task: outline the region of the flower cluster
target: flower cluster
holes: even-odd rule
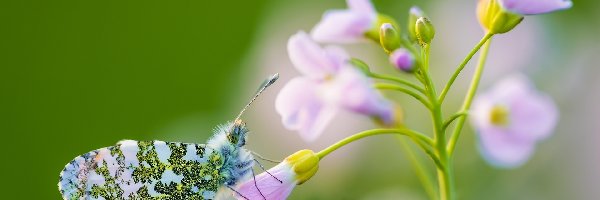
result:
[[[301,75],[290,80],[283,88],[277,97],[275,107],[287,129],[297,131],[304,140],[311,141],[316,140],[339,111],[344,110],[368,116],[377,121],[383,128],[364,131],[348,137],[318,153],[308,150],[302,150],[290,156],[273,168],[240,185],[237,198],[262,199],[286,199],[296,185],[304,183],[316,173],[319,163],[324,156],[349,143],[365,137],[382,134],[397,134],[410,137],[434,162],[439,176],[439,199],[454,199],[452,188],[451,163],[454,148],[468,115],[478,134],[480,151],[486,161],[495,166],[508,168],[521,166],[530,158],[537,143],[551,135],[558,120],[558,108],[548,96],[536,90],[532,83],[524,76],[515,76],[502,81],[490,90],[475,96],[489,47],[489,41],[494,35],[508,32],[520,23],[526,15],[540,14],[569,8],[573,4],[567,0],[479,0],[476,14],[486,34],[456,69],[439,95],[436,90],[434,82],[429,74],[429,48],[436,34],[434,25],[421,9],[415,6],[410,9],[406,32],[402,32],[397,22],[388,16],[378,13],[369,0],[347,0],[348,9],[331,10],[326,12],[310,33],[300,31],[288,39],[287,49],[292,64]],[[393,67],[415,77],[420,83],[416,83],[391,75],[378,74],[372,71],[367,64],[349,55],[342,47],[333,45],[323,46],[318,43],[337,44],[359,43],[369,41],[379,44]],[[405,93],[420,101],[430,112],[434,127],[431,135],[412,130],[400,122],[401,114],[397,105],[378,92],[385,89]],[[453,83],[469,61],[481,48],[480,61],[474,74],[462,108],[446,120],[442,107],[445,98]],[[374,79],[386,81],[379,84]],[[453,126],[454,132],[446,131]]]
[[[291,37],[288,42],[288,53],[293,65],[302,75],[293,79],[285,85],[279,94],[276,101],[276,110],[281,115],[284,126],[289,129],[299,131],[302,137],[308,141],[314,140],[321,134],[325,127],[338,111],[343,109],[370,116],[387,124],[392,124],[394,120],[394,109],[393,104],[379,94],[372,86],[372,82],[366,75],[350,62],[351,58],[340,46],[331,46],[321,47],[314,40],[325,42],[352,42],[359,41],[365,38],[365,34],[373,25],[376,14],[371,4],[366,0],[348,0],[350,10],[328,12],[323,19],[312,31],[312,38],[302,30]]]

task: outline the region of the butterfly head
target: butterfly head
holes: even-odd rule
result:
[[[248,130],[244,122],[240,118],[246,110],[263,91],[274,83],[279,78],[279,74],[275,74],[268,77],[260,86],[258,90],[253,97],[240,112],[234,120],[230,125],[229,131],[227,131],[227,140],[232,144],[236,145],[237,147],[241,147],[245,145],[246,141],[246,137]]]
[[[246,125],[242,120],[238,119],[231,123],[231,127],[227,133],[227,139],[230,143],[236,145],[234,146],[240,147],[244,146],[246,143],[246,136],[249,131],[246,127]]]

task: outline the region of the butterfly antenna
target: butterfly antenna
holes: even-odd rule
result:
[[[277,73],[276,73],[267,78],[260,86],[258,89],[258,90],[250,101],[240,112],[235,119],[234,122],[239,120],[240,118],[247,109],[257,98],[265,89],[274,83],[279,78],[279,74]]]
[[[250,151],[253,155],[262,160],[264,160],[272,163],[276,163],[276,164],[281,162],[283,161],[273,159],[267,158],[253,151]]]

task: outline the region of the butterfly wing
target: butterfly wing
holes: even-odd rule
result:
[[[224,184],[224,180],[219,171],[223,164],[223,159],[220,154],[201,144],[196,144],[158,141],[139,141],[125,140],[114,146],[98,149],[77,157],[66,165],[60,175],[59,189],[64,199],[72,200],[89,199],[210,199],[214,198],[216,191]]]

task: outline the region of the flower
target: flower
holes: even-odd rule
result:
[[[483,27],[492,33],[504,33],[511,30],[522,21],[524,15],[533,15],[547,13],[565,9],[572,7],[572,2],[569,0],[480,0],[477,8],[478,18]]]
[[[352,43],[361,41],[365,38],[365,34],[376,25],[378,15],[375,9],[369,0],[346,0],[349,8],[345,10],[331,10],[325,13],[320,22],[312,30],[311,35],[313,39],[320,42],[343,43]]]
[[[471,111],[472,116],[471,120],[472,124],[478,132],[480,144],[480,150],[484,158],[493,165],[505,168],[510,168],[517,167],[525,163],[532,154],[537,142],[551,135],[558,119],[558,110],[552,99],[546,95],[537,91],[531,83],[527,80],[525,76],[515,76],[504,80],[499,83],[489,91],[478,96],[474,101],[473,107]]]
[[[288,42],[288,50],[290,58],[297,70],[301,72],[303,76],[294,78],[286,84],[278,95],[275,104],[277,112],[282,116],[282,122],[287,129],[299,131],[301,136],[307,141],[311,141],[317,138],[329,122],[339,110],[344,109],[371,116],[386,123],[393,123],[393,105],[386,100],[373,88],[370,80],[360,71],[350,64],[350,58],[343,49],[333,46],[322,48],[308,37],[307,33],[299,32],[291,37]]]
[[[241,184],[238,188],[239,194],[235,195],[239,199],[266,199],[273,200],[286,199],[297,184],[299,185],[310,179],[318,170],[319,158],[312,150],[301,150],[287,157],[285,160],[274,167],[260,174],[253,179],[251,179]],[[243,197],[239,195],[240,193]]]

